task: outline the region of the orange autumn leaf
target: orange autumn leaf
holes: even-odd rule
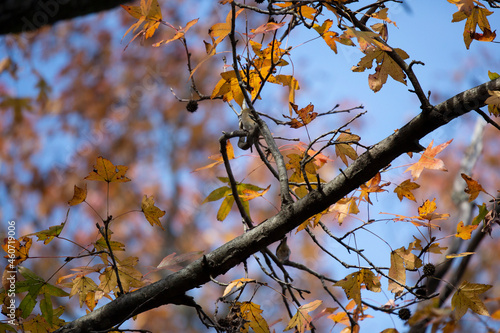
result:
[[[343,161],[346,166],[348,165],[347,156],[352,160],[356,160],[358,156],[356,152],[350,145],[357,143],[360,139],[359,135],[351,134],[349,129],[344,133],[340,134],[335,143],[335,151],[337,156]]]
[[[369,197],[369,193],[375,193],[387,191],[381,188],[390,184],[390,182],[382,184],[380,184],[381,179],[381,175],[382,174],[378,173],[373,178],[364,184],[363,183],[360,187],[361,191],[360,197],[360,201],[363,200],[367,201],[369,204],[373,204],[372,203]]]
[[[485,34],[492,34],[490,25],[486,17],[494,13],[484,8],[477,6],[475,6],[471,9],[469,14],[463,11],[459,11],[453,14],[452,22],[458,22],[466,19],[465,27],[463,32],[464,42],[468,50],[471,43],[476,33],[476,29],[477,25]],[[491,36],[486,38],[489,39]]]
[[[152,45],[154,47],[158,47],[162,45],[165,45],[175,40],[179,39],[184,38],[185,33],[195,24],[198,22],[198,19],[194,19],[187,23],[185,27],[184,28],[180,27],[179,29],[176,29],[176,34],[170,39],[161,41]]]
[[[117,166],[113,165],[110,161],[100,156],[99,156],[94,166],[94,170],[86,177],[83,179],[87,180],[104,181],[109,183],[114,182],[127,182],[131,180],[124,175],[129,168],[126,166],[119,165]]]
[[[146,39],[152,37],[154,33],[159,26],[162,19],[161,9],[159,4],[157,0],[141,0],[141,6],[131,6],[121,5],[130,15],[139,20],[139,21],[132,25],[126,32],[123,37],[124,37],[133,29],[134,33],[144,22],[146,22],[142,30]]]
[[[32,238],[26,236],[20,237],[22,238],[12,240],[8,238],[4,238],[4,243],[1,248],[8,254],[3,258],[9,258],[9,267],[17,265],[28,259],[30,250],[32,243]],[[13,252],[15,260],[12,261],[11,255]]]
[[[292,330],[290,329],[297,328],[298,332],[303,333],[307,330],[310,330],[311,328],[312,317],[308,313],[316,309],[319,305],[323,304],[321,300],[316,300],[310,303],[300,306],[296,313],[290,320],[287,326],[284,331]]]
[[[231,31],[232,14],[231,10],[226,17],[226,21],[223,23],[217,23],[212,26],[209,30],[209,34],[212,39],[213,43],[213,47],[215,50],[216,45],[217,45],[228,36]],[[239,9],[235,14],[235,18],[239,16],[239,14],[245,9]]]
[[[419,217],[420,219],[429,221],[433,220],[437,220],[446,219],[450,216],[449,214],[445,214],[435,213],[434,212],[437,208],[437,206],[435,202],[435,198],[431,201],[427,200],[418,208]]]
[[[252,34],[248,35],[250,37],[248,38],[253,38],[258,34],[263,34],[277,30],[283,26],[286,22],[277,23],[273,22],[269,22],[262,25],[255,29],[251,29]]]
[[[447,171],[442,160],[435,158],[435,156],[447,147],[451,143],[453,138],[445,143],[439,145],[433,148],[433,140],[429,145],[423,153],[418,162],[415,163],[405,170],[405,172],[410,171],[414,179],[419,179],[421,172],[425,169],[429,169],[436,170]]]
[[[493,32],[488,29],[489,28],[484,28],[484,32],[482,33],[471,32],[471,38],[476,40],[485,42],[489,42],[493,41],[496,37],[496,33],[494,30]]]
[[[288,123],[291,127],[296,129],[304,126],[308,124],[318,116],[317,112],[313,112],[314,108],[314,105],[310,104],[307,106],[299,110],[297,105],[290,103],[290,104],[292,108],[298,116],[298,118],[294,118],[289,122]],[[285,116],[285,117],[290,118],[290,117]]]
[[[141,209],[149,223],[153,226],[156,224],[157,225],[164,229],[161,224],[159,218],[165,215],[165,211],[163,211],[154,205],[155,204],[154,199],[154,197],[152,196],[148,198],[147,195],[144,195],[141,205]]]
[[[477,197],[481,191],[486,193],[480,184],[476,181],[467,175],[463,173],[461,173],[461,177],[466,181],[467,185],[467,186],[464,191],[470,195],[469,199],[469,203],[470,202],[477,198]]]
[[[462,221],[458,223],[457,228],[457,232],[455,235],[455,237],[460,238],[466,240],[470,239],[471,237],[472,232],[479,226],[477,225],[470,225],[464,226],[464,225],[463,221]]]
[[[83,188],[81,188],[75,185],[74,188],[74,194],[73,198],[67,203],[71,206],[77,205],[84,201],[85,201],[87,194],[87,186],[85,183]]]
[[[406,197],[408,199],[416,202],[416,200],[412,192],[411,191],[420,187],[420,185],[411,181],[410,179],[407,179],[395,188],[394,191],[397,195],[400,201],[402,201],[403,197]]]

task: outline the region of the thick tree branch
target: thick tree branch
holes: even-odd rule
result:
[[[421,138],[454,119],[470,111],[483,106],[485,99],[489,97],[488,90],[500,90],[500,78],[463,92],[440,104],[425,114],[421,113],[400,129],[365,152],[340,174],[322,187],[322,192],[312,191],[307,195],[249,231],[227,243],[181,270],[157,282],[125,295],[78,319],[57,330],[56,332],[88,332],[94,330],[103,330],[111,327],[125,319],[159,306],[174,303],[188,291],[209,282],[211,278],[223,274],[243,261],[254,253],[279,240],[308,218],[322,211],[370,179],[380,170],[402,154],[414,150]]]
[[[25,0],[21,1],[17,0],[5,0],[0,2],[0,35],[12,33],[18,33],[36,30],[46,25],[51,25],[59,21],[73,18],[114,8],[119,5],[131,1],[129,0],[110,0],[106,1],[94,0]]]

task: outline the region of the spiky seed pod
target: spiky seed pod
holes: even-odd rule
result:
[[[400,309],[398,313],[399,318],[403,320],[408,320],[411,316],[411,311],[409,309],[405,308],[401,309]]]
[[[427,263],[429,264],[424,265],[423,270],[424,276],[425,276],[429,277],[434,275],[435,271],[435,266],[431,263]]]
[[[187,111],[192,113],[195,112],[198,108],[198,102],[194,100],[190,100],[187,105],[186,107]]]

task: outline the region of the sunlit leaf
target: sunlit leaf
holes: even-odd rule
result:
[[[127,182],[131,180],[125,176],[126,171],[127,173],[128,167],[126,166],[119,165],[117,166],[113,165],[110,161],[100,156],[98,156],[94,169],[88,176],[84,178],[85,180],[104,181],[109,183],[114,182]]]

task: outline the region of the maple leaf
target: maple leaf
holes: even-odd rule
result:
[[[406,270],[414,270],[422,266],[422,260],[412,253],[411,253],[421,241],[414,241],[409,244],[407,250],[404,246],[396,250],[392,251],[390,257],[391,261],[391,265],[389,271],[389,277],[393,280],[389,280],[388,285],[388,289],[393,293],[398,295],[405,290],[402,285],[406,285]]]
[[[122,285],[124,290],[127,291],[131,290],[133,288],[138,288],[143,286],[145,282],[142,282],[142,275],[140,271],[138,271],[135,267],[140,259],[136,257],[128,257],[123,260],[117,260],[117,267]]]
[[[230,293],[233,289],[237,289],[236,290],[250,282],[255,282],[256,280],[254,279],[246,278],[242,278],[240,279],[234,280],[229,283],[225,289],[223,293],[222,297],[224,297]]]
[[[243,320],[245,320],[245,324],[243,325],[242,332],[248,332],[250,327],[256,333],[270,333],[269,326],[266,321],[262,315],[263,310],[260,307],[260,305],[250,302],[243,302],[241,303],[237,302],[236,304],[240,306],[241,315]]]
[[[97,251],[105,251],[109,249],[111,247],[112,252],[113,251],[125,251],[125,246],[123,243],[116,241],[110,240],[109,239],[107,243],[106,240],[102,236],[94,243],[93,244],[96,252]],[[110,246],[109,246],[108,248],[108,242]]]
[[[129,168],[126,166],[119,165],[117,166],[113,165],[110,161],[100,156],[99,156],[94,166],[94,170],[86,177],[83,179],[87,180],[104,181],[108,183],[115,182],[127,182],[131,180],[124,175]]]
[[[392,23],[393,25],[397,27],[396,23],[389,19],[387,13],[389,9],[390,8],[384,8],[379,11],[375,13],[371,14],[371,17],[382,20],[390,24]]]
[[[159,219],[161,217],[165,215],[165,211],[164,211],[153,205],[155,204],[154,199],[154,197],[152,196],[148,198],[146,194],[145,196],[144,194],[141,205],[141,209],[149,223],[153,226],[156,224],[164,230]]]
[[[7,258],[11,259],[12,250],[14,250],[14,257],[15,259],[12,263],[9,259],[9,264],[16,265],[20,264],[24,261],[29,257],[29,253],[32,243],[32,238],[25,236],[20,237],[22,238],[12,240],[8,238],[4,238],[4,243],[1,248],[8,254],[3,258]]]
[[[65,221],[59,225],[54,226],[50,226],[49,229],[44,230],[34,233],[28,235],[34,235],[38,237],[37,241],[44,241],[44,244],[47,244],[51,242],[54,238],[59,236],[63,229],[65,225]]]
[[[267,48],[261,51],[262,44],[256,42],[251,39],[249,42],[254,52],[257,57],[253,62],[254,67],[257,69],[261,69],[263,76],[268,74],[271,67],[274,66],[278,66],[280,67],[288,65],[289,63],[283,59],[283,56],[289,54],[289,49],[283,49],[280,47],[281,43],[279,41],[275,40],[269,43]],[[269,82],[277,83],[274,77],[271,76]]]
[[[489,313],[484,304],[479,298],[478,295],[482,294],[491,288],[493,286],[489,285],[470,283],[467,281],[463,281],[459,288],[457,289],[452,298],[451,303],[452,310],[454,310],[455,319],[458,320],[470,309],[474,312],[480,315],[484,315],[488,316]]]
[[[473,225],[477,225],[482,221],[483,221],[489,212],[489,211],[487,208],[485,203],[481,204],[483,205],[478,206],[479,210],[479,211],[478,215],[474,218],[471,224]]]
[[[311,329],[311,324],[312,318],[308,313],[316,309],[319,305],[323,304],[321,300],[316,300],[307,304],[306,304],[299,307],[296,313],[290,320],[284,330],[285,331],[291,330],[295,327],[298,332],[302,333],[307,330]]]
[[[133,33],[145,22],[144,26],[142,30],[146,39],[152,37],[162,20],[161,8],[157,0],[141,0],[141,6],[131,6],[121,5],[129,14],[139,20],[129,28],[126,32],[123,37],[125,37],[133,28]]]
[[[203,255],[204,251],[193,251],[191,252],[185,253],[177,256],[175,252],[163,258],[159,265],[156,267],[159,269],[167,269],[176,272],[180,270],[184,267],[179,264],[196,260]]]
[[[212,99],[219,96],[222,96],[224,101],[227,102],[233,100],[233,99],[241,106],[243,102],[244,98],[243,94],[237,80],[235,71],[228,71],[220,74],[222,78],[216,85],[212,93],[210,98]],[[247,79],[247,71],[241,71],[239,72],[243,82],[247,82],[251,90],[251,99],[255,98],[261,84],[261,79],[257,72],[258,71],[253,70],[248,73],[249,74]]]
[[[485,100],[485,104],[487,104],[489,113],[497,117],[500,116],[500,91],[492,91],[488,90],[488,93],[491,95]]]
[[[372,193],[377,193],[387,191],[381,188],[388,185],[391,183],[388,183],[380,184],[381,178],[381,174],[377,173],[371,180],[360,186],[361,192],[360,197],[360,201],[363,200],[367,201],[369,204],[373,204],[372,203],[369,198],[369,194]]]
[[[227,37],[231,31],[232,13],[230,10],[228,14],[226,17],[226,21],[223,23],[217,23],[212,26],[209,30],[209,35],[211,36],[213,43],[214,47]],[[242,8],[235,13],[235,20],[239,15],[244,9]]]
[[[457,228],[457,233],[454,235],[458,238],[462,238],[461,239],[467,240],[471,238],[472,231],[473,231],[479,226],[477,225],[470,225],[464,226],[464,225],[463,221],[462,221],[458,223]]]
[[[475,34],[477,25],[485,33],[488,31],[491,35],[491,28],[488,21],[486,17],[494,13],[485,8],[481,8],[478,6],[474,6],[471,10],[469,15],[462,11],[459,11],[453,14],[452,22],[458,22],[466,19],[466,21],[463,36],[465,45],[468,50]]]
[[[75,295],[78,295],[80,307],[82,307],[87,297],[87,294],[94,292],[98,290],[98,286],[91,278],[84,276],[74,278],[72,282],[72,287],[71,291],[69,295],[70,298]]]
[[[378,92],[387,81],[389,75],[395,80],[400,82],[406,85],[406,76],[401,68],[388,54],[388,53],[381,49],[369,49],[357,65],[352,67],[352,72],[361,72],[372,67],[373,60],[375,60],[377,64],[374,74],[370,74],[368,78],[370,87],[374,92]],[[403,59],[409,58],[408,54],[404,51],[400,49],[393,50]]]
[[[350,145],[357,143],[360,139],[359,135],[351,134],[349,128],[345,133],[341,133],[335,141],[335,151],[337,156],[343,161],[346,166],[348,166],[347,157],[348,157],[352,160],[356,160],[358,156],[356,152]]]
[[[415,163],[405,170],[405,172],[410,171],[412,175],[413,179],[419,179],[421,172],[425,169],[429,169],[436,170],[447,171],[442,160],[435,158],[435,156],[447,147],[451,143],[453,138],[445,143],[439,145],[433,148],[433,140],[429,145],[423,153],[418,162]]]
[[[412,192],[411,191],[420,187],[420,185],[410,181],[412,180],[408,179],[403,182],[394,189],[394,191],[397,195],[400,201],[402,201],[403,197],[406,197],[408,199],[416,202],[416,200]]]
[[[336,32],[329,31],[333,24],[333,21],[329,19],[326,19],[321,26],[314,24],[313,28],[319,33],[326,43],[330,48],[332,50],[337,54],[337,49],[336,42],[339,42],[345,45],[351,46],[355,45],[349,37],[345,36],[345,34],[340,35]]]
[[[158,47],[162,45],[165,45],[175,40],[181,39],[184,38],[185,34],[192,26],[198,22],[198,18],[193,20],[189,21],[184,28],[180,27],[179,29],[174,29],[176,30],[176,34],[170,39],[161,41],[152,45],[154,47]]]
[[[361,285],[364,284],[367,290],[375,292],[381,292],[381,287],[380,281],[374,274],[374,273],[367,269],[363,269],[359,271],[350,274],[343,279],[335,283],[334,286],[342,287],[348,299],[352,299],[356,303],[358,307],[362,307],[361,298]]]
[[[464,191],[470,195],[469,199],[469,203],[470,202],[477,198],[477,197],[481,191],[486,193],[480,184],[476,181],[467,175],[463,173],[461,173],[461,177],[465,180],[467,184],[467,189],[466,187]]]
[[[384,51],[392,51],[392,49],[383,43],[376,39],[380,37],[377,33],[369,31],[359,31],[348,27],[344,33],[347,38],[351,38],[356,37],[358,41],[360,50],[364,52],[374,49],[372,48],[378,49]]]
[[[434,198],[431,202],[427,199],[418,209],[420,219],[429,221],[433,220],[437,220],[446,219],[450,216],[449,214],[445,214],[435,213],[434,212],[437,208],[437,206]]]
[[[343,222],[343,221],[348,215],[353,214],[358,214],[359,212],[358,206],[357,206],[355,197],[351,197],[353,198],[345,198],[341,199],[333,206],[333,210],[337,211],[338,213],[337,219],[340,226]]]
[[[286,124],[289,124],[291,128],[299,128],[304,126],[308,124],[318,116],[317,112],[313,112],[314,109],[314,105],[310,104],[302,109],[298,110],[298,106],[292,103],[290,103],[292,108],[298,116],[298,118],[295,118],[291,119],[290,117],[284,116],[290,119],[292,120]]]
[[[83,188],[77,187],[79,186],[74,185],[74,194],[73,198],[67,203],[71,206],[77,205],[84,201],[85,201],[87,194],[87,186],[85,183]]]

